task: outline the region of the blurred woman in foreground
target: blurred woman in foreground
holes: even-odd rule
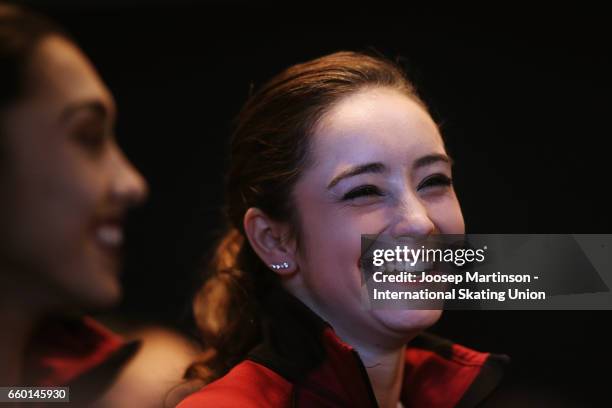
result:
[[[0,339],[0,386],[23,385],[72,385],[71,401],[79,401],[79,395],[90,399],[103,391],[123,364],[136,349],[136,344],[126,344],[117,336],[91,319],[81,317],[81,311],[110,307],[118,301],[121,293],[119,279],[124,223],[127,209],[143,201],[147,191],[145,181],[120,150],[113,132],[116,110],[114,99],[90,62],[68,36],[56,25],[42,17],[13,6],[0,4],[0,324],[4,331]]]

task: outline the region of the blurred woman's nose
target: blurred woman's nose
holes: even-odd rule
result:
[[[416,196],[405,198],[397,208],[396,218],[392,226],[391,231],[392,236],[396,238],[402,236],[408,236],[412,238],[425,238],[434,233],[436,227],[429,215],[427,208]]]
[[[116,154],[116,171],[113,183],[113,196],[120,201],[123,205],[130,206],[134,206],[142,203],[148,195],[148,186],[144,178],[125,156],[121,150],[117,147]]]

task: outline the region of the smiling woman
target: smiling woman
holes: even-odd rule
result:
[[[145,183],[123,156],[113,136],[114,104],[111,96],[90,64],[73,44],[59,36],[49,36],[40,41],[32,55],[26,73],[29,77],[21,98],[4,110],[3,143],[7,158],[5,191],[12,193],[3,202],[3,213],[12,224],[6,231],[14,234],[6,243],[13,246],[7,253],[16,258],[13,262],[28,261],[21,264],[38,277],[36,282],[47,288],[51,284],[59,289],[55,301],[60,305],[66,302],[66,295],[75,301],[99,307],[114,304],[120,294],[117,274],[119,267],[119,252],[122,241],[122,220],[128,207],[143,199]]]
[[[227,186],[227,211],[231,228],[218,247],[209,276],[193,305],[208,351],[187,374],[211,383],[182,402],[179,407],[348,407],[439,407],[474,406],[485,398],[499,381],[502,357],[476,351],[420,333],[439,319],[440,310],[364,309],[362,302],[362,286],[359,265],[362,233],[422,238],[435,234],[464,234],[464,222],[452,181],[451,163],[438,128],[412,86],[397,66],[387,60],[351,52],[340,52],[288,68],[253,94],[242,109],[232,141],[231,163]]]
[[[127,355],[118,338],[90,319],[63,321],[66,315],[82,309],[93,309],[115,305],[121,293],[118,277],[123,236],[123,221],[128,209],[143,200],[146,194],[146,182],[124,156],[113,134],[115,107],[113,98],[90,62],[62,30],[46,19],[16,7],[0,4],[0,153],[2,157],[0,172],[0,323],[4,331],[0,339],[0,385],[28,384],[58,385],[81,377],[111,355],[118,359]],[[82,347],[67,366],[64,360],[76,350],[59,350],[60,343],[75,335]],[[62,320],[50,319],[49,315],[62,316]]]

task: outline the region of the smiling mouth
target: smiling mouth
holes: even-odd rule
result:
[[[123,243],[123,227],[117,224],[112,224],[103,224],[97,227],[95,231],[96,239],[98,243],[102,246],[107,248],[112,249],[120,248]]]
[[[409,262],[390,263],[384,266],[387,273],[410,272],[414,273],[427,272],[434,270],[434,264],[430,262],[415,262],[407,261]]]
[[[105,218],[96,223],[93,233],[96,246],[111,260],[114,267],[118,267],[121,259],[122,251],[124,240],[123,221],[119,218]]]

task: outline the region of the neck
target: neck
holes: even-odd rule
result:
[[[364,364],[377,401],[380,408],[396,408],[400,398],[404,372],[406,345],[418,332],[405,336],[399,336],[385,344],[356,336],[352,328],[343,326],[340,322],[331,319],[316,306],[316,302],[312,301],[308,295],[300,290],[301,286],[293,287],[288,286],[287,290],[299,299],[324,320],[331,324],[337,336],[356,350]]]
[[[373,390],[380,408],[396,408],[400,399],[404,374],[406,342],[401,342],[389,347],[383,347],[356,340],[337,332],[338,336],[353,347],[358,353],[364,364]]]
[[[33,329],[40,315],[34,305],[36,296],[30,296],[21,288],[15,287],[14,281],[5,278],[9,276],[5,270],[0,270],[0,326],[2,330],[2,336],[0,336],[0,360],[2,364],[0,368],[0,386],[18,385],[22,377],[25,351]]]
[[[8,302],[3,292],[0,307],[0,325],[3,333],[0,337],[0,361],[4,362],[0,368],[0,386],[19,385],[22,375],[23,365],[26,347],[37,319],[37,315],[25,309],[22,309],[18,303]]]

